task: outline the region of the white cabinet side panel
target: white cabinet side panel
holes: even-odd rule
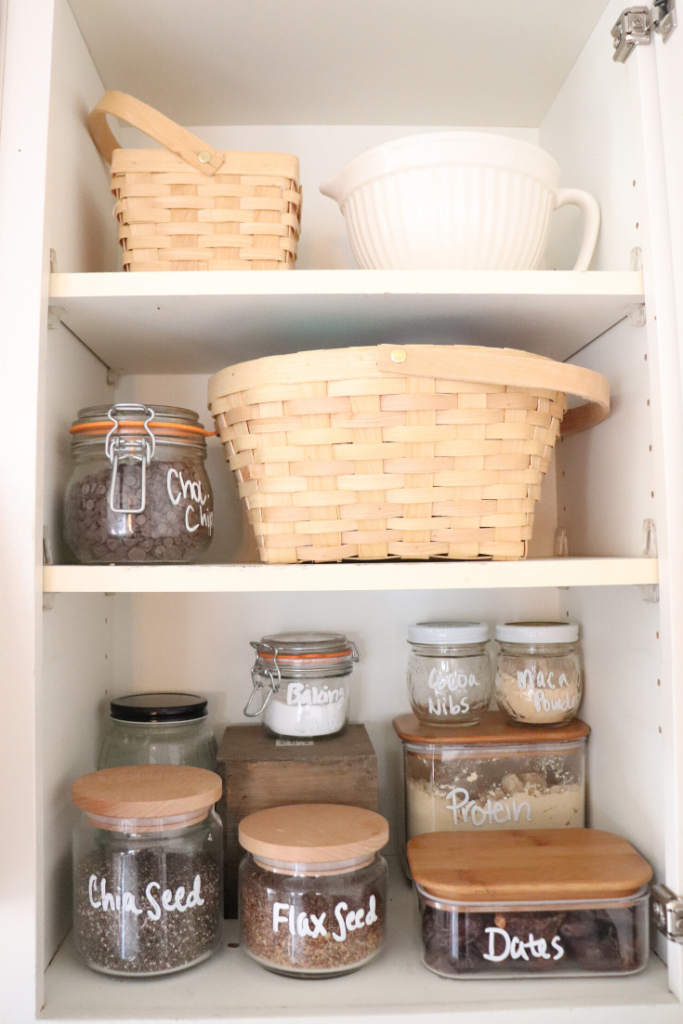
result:
[[[109,168],[100,157],[87,130],[87,115],[103,94],[104,90],[67,1],[56,0],[49,144],[46,225],[47,245],[57,253],[57,267],[61,272],[110,271],[118,269],[120,264],[116,225],[111,216],[114,200],[109,190],[110,175]]]
[[[611,1],[540,126],[540,145],[554,156],[560,164],[562,187],[582,188],[596,197],[601,209],[601,228],[591,270],[629,270],[631,248],[640,245],[635,193],[637,189],[630,95],[627,77],[612,60],[610,29],[624,6],[624,0]],[[583,216],[576,207],[564,207],[553,215],[546,263],[549,268],[564,269],[573,267],[579,248],[583,229]]]

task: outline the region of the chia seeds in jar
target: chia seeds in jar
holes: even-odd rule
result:
[[[208,725],[207,699],[196,695],[177,692],[157,692],[127,695],[110,701],[110,723],[100,754],[98,765],[99,769],[139,764],[184,764],[215,771],[217,747],[214,735]]]
[[[583,687],[580,656],[578,646],[578,625],[570,623],[544,622],[523,622],[497,625],[495,638],[500,644],[495,686],[498,706],[510,722],[533,726],[549,726],[566,724],[577,714],[582,699]]]
[[[130,977],[146,977],[172,973],[192,966],[210,957],[218,944],[222,902],[222,849],[220,821],[212,809],[221,794],[221,779],[213,773],[196,767],[168,765],[141,765],[106,769],[83,776],[73,784],[72,801],[83,812],[73,838],[73,905],[76,951],[87,966],[105,974]]]
[[[490,832],[483,835],[444,833],[418,836],[409,842],[407,853],[418,897],[425,967],[446,978],[558,977],[632,974],[646,967],[649,951],[649,882],[653,874],[649,865],[622,837],[595,830],[581,829],[572,831],[554,830],[544,831],[542,844],[534,832]]]
[[[385,932],[387,864],[378,852],[388,842],[388,823],[373,811],[340,805],[306,804],[269,809],[250,815],[239,824],[239,841],[247,853],[240,866],[239,895],[242,943],[247,953],[268,970],[296,977],[331,977],[356,971],[376,957],[382,946]]]
[[[263,715],[263,722],[269,733],[286,738],[309,738],[339,734],[347,725],[349,708],[349,688],[353,664],[360,659],[355,644],[342,634],[303,632],[268,635],[250,644],[258,654],[252,670],[253,690],[244,711],[245,716],[252,718]]]
[[[485,645],[490,640],[489,627],[483,622],[428,622],[409,627],[408,640],[411,647],[407,677],[409,697],[414,713],[419,720],[429,725],[471,725],[478,722],[490,704],[493,684],[490,660]]]
[[[74,467],[65,496],[65,540],[80,564],[189,563],[196,561],[208,548],[213,532],[213,496],[205,465],[207,432],[199,425],[197,413],[176,407],[123,404],[82,409],[71,429]]]

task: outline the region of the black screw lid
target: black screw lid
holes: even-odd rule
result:
[[[114,720],[147,723],[159,722],[169,723],[196,720],[205,717],[207,713],[207,700],[197,695],[186,693],[162,692],[132,694],[112,700],[110,706],[110,714]]]

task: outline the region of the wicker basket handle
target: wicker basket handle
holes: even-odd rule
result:
[[[378,369],[383,372],[411,376],[433,377],[441,379],[478,382],[521,387],[533,387],[570,393],[589,400],[586,404],[567,411],[562,421],[562,433],[578,432],[605,420],[610,414],[610,390],[608,381],[601,375],[591,370],[516,350],[460,346],[422,345],[408,345],[402,346],[378,345]]]
[[[222,155],[200,139],[140,100],[119,91],[108,91],[102,98],[89,115],[89,131],[100,153],[107,162],[111,163],[114,150],[121,147],[107,123],[107,114],[117,116],[161,144],[207,176],[213,176],[225,161]]]

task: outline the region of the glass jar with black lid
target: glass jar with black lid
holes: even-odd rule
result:
[[[246,717],[255,718],[263,714],[263,721],[267,730],[277,736],[292,738],[330,736],[342,732],[348,720],[350,679],[354,663],[360,659],[355,644],[340,633],[295,632],[269,635],[251,643],[258,655],[252,671],[253,690],[244,711]]]
[[[98,769],[139,764],[179,764],[214,770],[217,748],[214,736],[208,725],[206,698],[189,693],[169,692],[149,692],[128,695],[112,700],[110,706],[110,725],[101,750]]]

